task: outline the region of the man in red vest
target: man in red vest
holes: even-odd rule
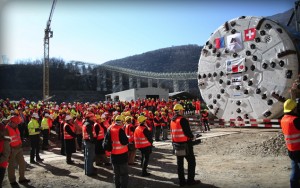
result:
[[[6,131],[5,136],[10,136],[12,140],[11,141],[10,145],[11,149],[11,153],[9,158],[8,173],[8,177],[11,185],[14,186],[19,185],[16,181],[15,170],[15,166],[16,162],[18,164],[19,172],[19,183],[21,183],[21,184],[30,182],[30,180],[26,179],[25,176],[25,168],[26,168],[23,154],[22,143],[18,126],[21,122],[21,120],[19,116],[14,116],[14,115],[9,119],[9,123],[5,126]]]
[[[292,168],[290,176],[290,187],[292,188],[296,188],[300,187],[299,181],[300,173],[300,119],[297,115],[297,102],[292,99],[287,99],[284,103],[284,115],[281,120],[280,124],[281,124],[282,131],[284,135],[286,144],[288,150],[288,154],[291,160],[291,164]]]
[[[150,155],[152,152],[152,145],[153,141],[151,132],[148,129],[145,124],[147,118],[144,116],[139,116],[138,119],[139,125],[134,132],[134,139],[135,147],[141,151],[142,157],[141,161],[142,171],[142,175],[143,177],[151,175],[151,174],[147,172],[147,168],[150,156]]]
[[[177,169],[179,181],[180,186],[200,184],[201,182],[198,180],[194,179],[195,175],[195,171],[196,163],[194,154],[193,149],[193,145],[192,140],[194,139],[194,135],[191,131],[188,120],[182,116],[183,114],[184,109],[181,104],[176,104],[173,109],[175,114],[171,121],[170,127],[171,131],[172,141],[173,144],[183,145],[187,145],[186,151],[187,151],[186,155],[184,156],[176,156],[177,158]],[[188,163],[188,177],[187,181],[185,180],[184,171],[184,159],[185,157]]]

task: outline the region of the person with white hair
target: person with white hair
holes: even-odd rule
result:
[[[33,113],[31,117],[31,119],[29,123],[28,124],[28,129],[30,141],[31,146],[30,157],[30,162],[31,164],[35,164],[37,160],[38,161],[42,161],[44,160],[40,158],[39,151],[40,145],[39,147],[40,139],[40,126],[38,121],[39,117],[37,113]],[[34,159],[36,156],[36,161]]]

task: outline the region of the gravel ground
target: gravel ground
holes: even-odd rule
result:
[[[279,129],[255,129],[215,128],[210,132],[227,131],[233,131],[237,133],[217,137],[202,139],[202,143],[194,146],[197,164],[196,169],[196,179],[201,180],[202,184],[194,187],[205,187],[209,188],[214,187],[235,188],[233,187],[254,188],[276,187],[280,188],[289,187],[289,183],[290,163],[284,143],[283,137]],[[36,165],[27,164],[26,177],[31,180],[30,184],[15,186],[20,187],[54,188],[59,187],[113,187],[113,179],[112,168],[105,166],[97,167],[98,176],[92,177],[88,177],[84,175],[83,168],[83,158],[82,154],[74,156],[76,164],[72,165],[66,165],[64,157],[56,160],[47,161],[47,155],[41,154],[45,161]],[[178,187],[177,182],[177,175],[176,158],[172,154],[172,148],[170,144],[163,144],[154,148],[152,155],[150,156],[149,171],[152,175],[148,177],[140,177],[141,170],[139,165],[129,166],[129,188],[134,187]],[[7,177],[4,178],[3,187],[10,187]],[[25,156],[28,157],[29,147],[24,147]],[[59,150],[51,150],[58,154]],[[138,152],[137,162],[138,162],[140,153]],[[209,133],[202,133],[204,135]]]

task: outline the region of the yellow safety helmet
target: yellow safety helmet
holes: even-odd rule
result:
[[[180,104],[176,104],[173,109],[175,111],[184,110],[183,106]]]
[[[114,120],[117,121],[123,121],[123,119],[121,115],[117,115]]]
[[[95,115],[96,120],[102,119],[100,118],[102,117],[98,114]]]
[[[137,119],[139,123],[143,123],[147,118],[144,116],[139,116]]]
[[[160,113],[157,111],[155,111],[154,114],[157,115]]]
[[[288,113],[292,111],[297,105],[296,101],[292,99],[287,99],[284,103],[284,113]]]
[[[131,112],[130,111],[126,111],[125,114],[125,116],[130,116],[131,114]]]
[[[126,122],[130,120],[131,122],[131,116],[126,116],[125,119]]]

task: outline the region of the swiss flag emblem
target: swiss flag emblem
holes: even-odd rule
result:
[[[256,36],[256,29],[254,28],[251,28],[244,30],[245,41],[247,41],[254,40]]]

